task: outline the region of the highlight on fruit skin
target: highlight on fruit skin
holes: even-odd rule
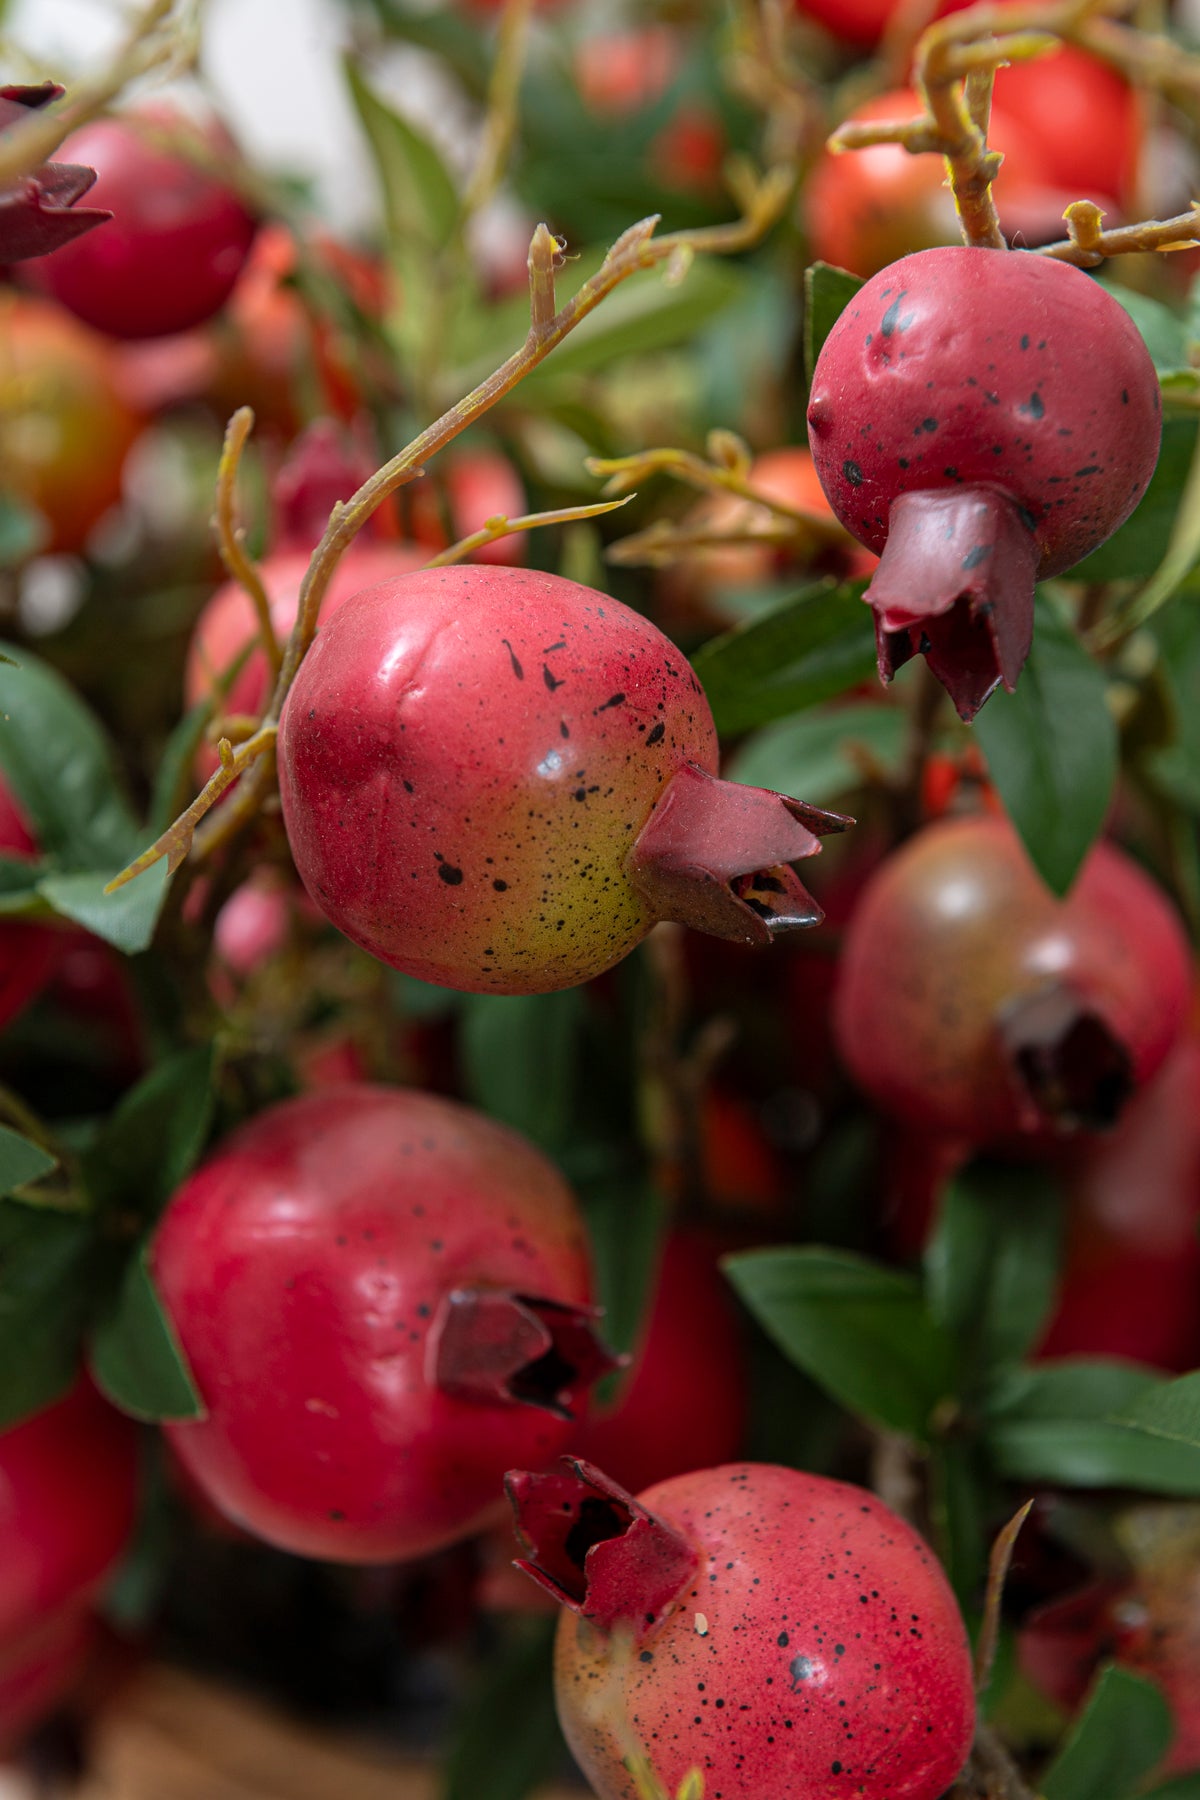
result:
[[[505,1478],[524,1555],[518,1565],[563,1603],[554,1660],[560,1722],[572,1753],[600,1800],[634,1800],[639,1791],[629,1758],[645,1756],[664,1791],[674,1795],[691,1769],[699,1769],[707,1791],[734,1800],[844,1800],[850,1793],[866,1800],[939,1800],[966,1762],[975,1723],[972,1668],[965,1628],[944,1572],[917,1533],[869,1492],[845,1483],[773,1465],[739,1462],[672,1477],[633,1497],[591,1465],[567,1457],[563,1471],[542,1475],[515,1470]]]
[[[672,918],[735,941],[756,945],[821,916],[792,867],[849,820],[781,795],[718,779],[717,734],[700,683],[678,649],[651,622],[603,594],[562,578],[530,571],[469,566],[420,572],[375,586],[348,599],[320,631],[287,698],[278,743],[282,809],[296,866],[314,900],[341,931],[380,959],[421,979],[470,991],[540,993],[586,981],[623,958],[660,919]]]
[[[1155,470],[1161,437],[1161,404],[1156,371],[1138,329],[1119,303],[1077,268],[1033,254],[957,246],[924,250],[888,265],[857,291],[826,338],[814,370],[808,410],[810,442],[823,487],[840,522],[882,559],[864,597],[874,612],[880,677],[886,683],[911,656],[921,653],[968,722],[998,684],[1012,690],[1031,646],[1034,583],[1071,568],[1115,531],[1141,499]]]

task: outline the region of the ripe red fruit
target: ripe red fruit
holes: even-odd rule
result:
[[[867,277],[909,252],[961,242],[953,196],[947,182],[944,158],[929,153],[912,154],[895,142],[837,154],[826,151],[815,166],[804,188],[804,217],[811,256]],[[1043,224],[1061,231],[1061,215],[1068,196],[1057,191],[1033,133],[1023,120],[994,105],[989,130],[989,144],[1004,153],[1004,164],[994,192],[1003,228],[1008,234]],[[912,89],[900,89],[877,95],[854,110],[846,122],[863,123],[912,119],[922,115],[923,103]]]
[[[71,1693],[98,1638],[96,1622],[86,1610],[71,1610],[41,1621],[18,1639],[0,1641],[0,1759],[5,1757]]]
[[[682,655],[653,625],[609,597],[555,576],[501,568],[459,567],[406,576],[357,594],[324,625],[287,698],[279,738],[280,793],[293,857],[310,894],[339,929],[374,955],[422,979],[471,991],[538,992],[575,985],[620,961],[660,918],[673,917],[741,942],[768,942],[773,931],[812,921],[818,912],[789,865],[819,848],[817,834],[842,828],[845,820],[780,796],[716,779],[717,737],[701,687]]]
[[[0,1030],[18,1015],[53,976],[68,938],[64,932],[51,927],[19,920],[9,920],[0,925]],[[36,842],[7,782],[0,776],[0,855],[19,861],[34,860],[38,854]]]
[[[210,167],[214,153],[230,151],[225,133],[203,130],[172,109],[162,107],[86,124],[66,140],[59,154],[97,168],[92,203],[112,210],[113,219],[102,229],[65,247],[38,265],[38,284],[80,319],[113,337],[139,339],[182,331],[210,319],[230,294],[254,237],[257,222],[239,197]]]
[[[241,583],[230,581],[217,590],[201,611],[190,642],[184,677],[185,703],[189,708],[217,694],[222,679],[241,662],[218,706],[221,715],[260,718],[270,698],[271,682],[266,656],[258,646],[259,628],[254,606]],[[420,568],[427,559],[427,552],[412,544],[362,542],[352,546],[337,565],[322,602],[322,618],[327,621],[348,598],[368,586]],[[300,587],[311,560],[309,550],[286,547],[268,555],[259,568],[271,605],[272,624],[278,641],[285,642],[296,621]],[[218,766],[216,749],[206,746],[198,760],[205,779]]]
[[[48,533],[40,548],[53,552],[79,552],[101,516],[120,499],[123,460],[141,429],[141,420],[122,399],[108,352],[102,340],[50,303],[22,295],[0,295],[0,464],[8,490],[43,515]]]
[[[0,1433],[0,1646],[15,1642],[49,1619],[82,1606],[96,1591],[125,1548],[135,1523],[138,1488],[138,1437],[133,1422],[107,1405],[89,1384],[81,1381],[66,1398]]]
[[[1091,1354],[1121,1357],[1182,1373],[1200,1365],[1200,1044],[1193,1036],[1180,1043],[1146,1089],[1131,1100],[1116,1132],[1086,1147],[1067,1169],[1068,1241],[1058,1305],[1039,1350],[1043,1358]]]
[[[729,1288],[714,1265],[713,1256],[694,1238],[676,1230],[667,1237],[642,1341],[612,1409],[592,1417],[573,1441],[577,1454],[603,1468],[632,1493],[680,1473],[732,1459],[741,1449],[747,1414],[746,1374],[739,1327]]]
[[[810,442],[823,487],[838,518],[882,560],[865,597],[875,613],[880,677],[885,681],[919,649],[968,720],[1001,680],[1011,690],[1030,647],[1034,581],[1070,568],[1118,527],[1142,497],[1155,467],[1162,432],[1158,381],[1146,346],[1124,308],[1079,270],[1032,254],[957,247],[928,250],[903,258],[874,276],[850,302],[825,341],[814,372],[808,412]]]
[[[182,1462],[219,1511],[268,1541],[302,1554],[358,1563],[408,1558],[454,1541],[485,1524],[515,1446],[541,1466],[570,1440],[580,1391],[612,1363],[591,1332],[589,1254],[574,1198],[553,1167],[516,1134],[462,1106],[427,1095],[361,1085],[320,1091],[271,1108],[232,1136],[177,1192],[159,1225],[151,1251],[157,1280],[208,1415],[165,1428]]]
[[[984,1143],[1019,1135],[1112,1125],[1132,1091],[1150,1079],[1182,1032],[1189,1002],[1192,969],[1185,934],[1166,898],[1126,855],[1107,842],[1095,845],[1066,899],[1059,900],[1041,883],[1009,822],[993,816],[944,821],[924,829],[885,861],[867,884],[845,936],[834,1018],[838,1049],[858,1083],[882,1109],[913,1127]]]
[[[600,1800],[633,1800],[639,1791],[625,1758],[645,1753],[666,1793],[675,1794],[693,1766],[703,1775],[705,1791],[732,1800],[834,1800],[939,1799],[961,1770],[975,1722],[971,1666],[965,1630],[948,1583],[931,1552],[911,1528],[865,1489],[772,1465],[736,1463],[679,1476],[632,1498],[590,1465],[572,1462],[567,1474],[511,1474],[507,1481],[528,1561],[521,1564],[565,1605],[556,1645],[556,1690],[560,1719],[572,1752]]]

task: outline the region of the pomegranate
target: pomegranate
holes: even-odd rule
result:
[[[134,1527],[138,1493],[138,1437],[134,1423],[107,1405],[87,1382],[82,1381],[64,1399],[0,1433],[0,1646],[17,1642],[45,1622],[69,1610],[79,1610],[96,1591],[125,1548]]]
[[[575,985],[620,961],[659,918],[673,917],[738,941],[768,943],[773,932],[813,921],[819,914],[790,865],[818,850],[818,834],[843,828],[845,819],[778,795],[717,780],[717,736],[701,687],[682,655],[652,624],[607,596],[558,577],[514,569],[461,567],[401,577],[358,594],[324,625],[287,698],[279,738],[281,796],[293,857],[310,894],[339,929],[374,955],[422,979],[470,991],[537,992]]]
[[[826,339],[815,368],[808,410],[810,442],[820,478],[836,516],[882,560],[865,596],[875,615],[880,677],[886,682],[918,650],[969,721],[1000,681],[1012,689],[1031,644],[1034,582],[1072,567],[1125,521],[1145,491],[1156,463],[1162,431],[1157,375],[1143,341],[1124,308],[1079,270],[1033,254],[948,246],[907,256],[874,275],[848,305]]]
[[[0,264],[11,264],[47,254],[112,218],[103,208],[81,207],[76,204],[95,182],[95,170],[81,166],[52,161],[0,187]],[[6,84],[0,87],[0,134],[21,123],[30,111],[35,111],[61,98],[65,90],[49,79],[37,85]]]
[[[0,1641],[0,1760],[7,1756],[73,1692],[99,1635],[95,1620],[86,1610],[72,1609],[41,1621],[18,1639]]]
[[[945,820],[925,828],[884,862],[868,882],[846,932],[833,1020],[838,1047],[854,1078],[880,1107],[907,1125],[978,1143],[1113,1124],[1131,1093],[1154,1075],[1184,1028],[1190,998],[1191,960],[1181,924],[1163,894],[1116,846],[1103,842],[1093,847],[1069,896],[1060,901],[1041,884],[1009,822],[992,815]]]
[[[554,1669],[559,1713],[570,1748],[600,1800],[632,1800],[640,1791],[626,1759],[645,1754],[667,1793],[676,1794],[690,1769],[699,1768],[706,1792],[730,1800],[887,1800],[938,1800],[964,1765],[975,1717],[966,1632],[948,1583],[931,1552],[911,1528],[865,1489],[770,1464],[734,1463],[677,1476],[634,1498],[590,1465],[572,1461],[564,1474],[513,1473],[506,1479],[527,1559],[521,1565],[563,1603]]]
[[[98,170],[90,199],[114,214],[103,230],[75,241],[38,266],[38,284],[78,318],[113,337],[138,339],[178,332],[206,321],[221,307],[233,287],[253,240],[257,223],[243,201],[211,167],[214,154],[230,154],[231,144],[220,128],[203,129],[173,109],[161,106],[84,125],[63,143],[61,154]]]
[[[516,1445],[541,1466],[571,1440],[580,1393],[613,1362],[592,1333],[588,1251],[573,1197],[552,1166],[515,1133],[462,1106],[423,1094],[360,1084],[322,1090],[269,1108],[230,1138],[176,1193],[159,1226],[151,1250],[156,1279],[206,1408],[206,1417],[165,1427],[180,1460],[221,1513],[268,1541],[299,1553],[352,1563],[412,1557],[464,1537],[485,1523]]]

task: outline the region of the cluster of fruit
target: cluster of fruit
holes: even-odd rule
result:
[[[1037,1766],[1090,1690],[1072,1745],[1157,1705],[1127,1783],[1200,1767],[1199,1438],[1184,1377],[1200,1360],[1200,1052],[1193,1011],[1197,747],[1187,711],[1200,642],[1173,600],[1190,578],[1192,421],[1163,418],[1163,392],[1194,412],[1197,382],[1174,297],[1130,296],[1053,256],[951,243],[940,160],[891,143],[837,156],[808,142],[867,69],[877,89],[855,124],[919,112],[928,94],[894,87],[925,17],[830,0],[800,9],[748,6],[732,51],[701,7],[598,35],[551,6],[532,32],[520,111],[508,117],[523,9],[511,9],[484,148],[515,135],[521,198],[569,236],[653,188],[702,228],[719,209],[723,152],[784,145],[802,239],[755,248],[692,303],[686,280],[541,367],[536,237],[527,381],[496,382],[498,440],[467,439],[363,507],[352,498],[515,318],[508,258],[471,251],[472,206],[419,133],[353,73],[391,215],[386,257],[307,231],[219,125],[161,104],[90,122],[0,197],[0,552],[16,652],[0,683],[0,1755],[77,1689],[100,1632],[97,1599],[133,1537],[145,1462],[165,1471],[175,1529],[347,1566],[450,1561],[469,1578],[469,1618],[560,1604],[554,1677],[564,1736],[601,1800],[708,1794],[933,1799]],[[1073,46],[1000,72],[992,121],[1004,229],[1038,242],[1079,183],[1119,210],[1137,183],[1140,96],[1116,68]],[[584,450],[686,475],[703,499],[608,545],[585,512]],[[272,522],[251,562],[233,512],[239,437],[227,439],[217,500],[226,582],[198,531],[225,410],[250,403],[259,418],[252,482]],[[586,146],[627,130],[637,154],[563,192],[557,129]],[[478,19],[425,32],[465,91],[481,91]],[[51,85],[0,94],[0,151],[61,98]],[[59,630],[38,619],[38,585],[66,558],[78,608]],[[1028,1497],[1038,1497],[1010,1582],[987,1545]],[[528,493],[568,519],[565,533],[502,534]],[[1113,1660],[1148,1680],[1096,1709],[1095,1671]],[[150,835],[171,863],[113,890]],[[716,420],[703,372],[726,356],[738,380],[711,383],[738,416]],[[141,829],[96,709],[148,804]],[[1130,1492],[1192,1502],[1182,1518],[1129,1507]],[[493,1563],[519,1548],[520,1593]],[[361,527],[330,559],[327,525]]]

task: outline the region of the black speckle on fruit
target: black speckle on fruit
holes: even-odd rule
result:
[[[463,880],[463,871],[459,868],[441,861],[438,867],[438,876],[448,885],[456,886],[461,884]]]
[[[843,462],[842,468],[844,477],[852,486],[857,487],[862,485],[864,478],[860,466],[852,460],[848,459]]]

